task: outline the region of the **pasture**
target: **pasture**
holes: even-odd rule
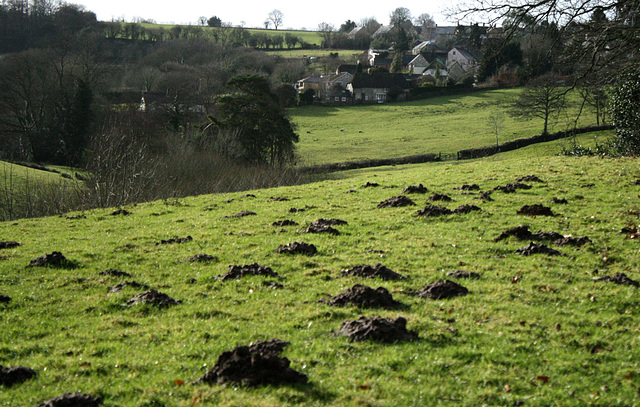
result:
[[[325,181],[298,186],[143,203],[123,208],[130,214],[101,209],[55,217],[0,223],[0,241],[17,241],[21,246],[0,250],[0,294],[11,298],[0,305],[0,365],[34,368],[38,375],[12,387],[0,385],[0,405],[31,406],[66,392],[76,391],[101,397],[105,406],[230,406],[357,405],[380,406],[413,405],[633,405],[637,400],[640,381],[637,315],[640,311],[637,287],[596,279],[624,273],[632,280],[640,280],[637,231],[640,213],[637,159],[567,158],[546,153],[560,151],[559,141],[481,160],[386,167],[345,172]],[[277,338],[291,342],[283,351],[292,369],[307,375],[308,383],[250,387],[233,382],[225,385],[194,383],[213,367],[222,352],[257,341]],[[342,323],[364,316],[403,317],[416,339],[396,342],[356,341],[336,334]],[[393,309],[330,306],[327,300],[357,284],[386,288],[401,307]],[[448,278],[469,289],[467,295],[429,300],[415,294],[426,285]],[[358,265],[379,263],[409,278],[393,281],[341,275],[341,271]],[[516,235],[497,241],[497,237],[520,224],[537,231],[590,239],[579,245],[564,245],[541,235],[522,240]],[[182,302],[174,306],[130,305],[127,301],[151,287]],[[278,276],[251,276],[228,280],[220,278],[231,266],[254,263],[271,268]],[[424,194],[406,194],[416,206],[377,208],[380,203],[420,183],[429,190]],[[474,204],[482,210],[438,216],[417,216],[427,203],[452,209]],[[314,244],[319,251],[313,256],[278,254],[275,248],[296,241]],[[319,218],[344,220],[337,235],[302,231]],[[27,267],[32,260],[58,250],[68,259],[57,267]],[[546,206],[554,216],[531,216],[517,213],[525,204]],[[496,189],[527,175],[529,188],[509,193]],[[517,252],[533,241],[561,254]],[[448,274],[460,270],[479,274],[479,278],[456,279]],[[126,272],[130,278],[100,274],[110,268]],[[448,195],[453,201],[432,201],[434,194]],[[272,226],[282,220],[296,221],[296,226]],[[478,199],[487,191],[491,200]],[[583,134],[581,142],[593,139]]]
[[[388,158],[431,153],[451,154],[463,149],[495,145],[495,134],[489,121],[490,115],[496,111],[502,111],[504,120],[499,135],[500,143],[541,133],[543,126],[541,118],[528,121],[517,120],[505,114],[510,104],[519,94],[520,88],[483,91],[464,95],[439,97],[409,102],[374,105],[340,107],[310,106],[290,110],[293,122],[297,124],[300,137],[298,151],[303,163],[308,165],[382,158]],[[550,132],[572,128],[579,106],[576,94],[570,93],[569,107],[550,127]],[[577,125],[582,126],[595,124],[595,115],[586,109]]]

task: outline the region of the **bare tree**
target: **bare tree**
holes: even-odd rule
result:
[[[335,28],[331,23],[323,22],[318,25],[318,31],[321,36],[323,40],[322,42],[324,47],[331,48],[333,41],[333,37],[335,33]]]
[[[415,22],[417,26],[422,27],[435,27],[435,22],[433,18],[430,14],[426,13],[423,13],[416,17]]]
[[[408,8],[402,7],[397,7],[390,15],[390,25],[397,26],[403,25],[406,21],[410,22],[413,20],[411,12]]]
[[[490,114],[488,119],[488,123],[491,129],[495,136],[496,142],[496,152],[499,148],[499,135],[503,129],[504,125],[504,115],[501,111],[497,110]]]
[[[547,74],[529,81],[526,88],[522,92],[519,98],[513,105],[509,113],[511,116],[523,119],[530,119],[534,117],[540,118],[544,120],[543,135],[548,134],[548,124],[550,119],[558,116],[565,107],[566,99],[566,90],[557,77],[551,74]]]
[[[279,10],[275,9],[269,13],[268,16],[267,21],[268,21],[273,24],[273,25],[276,30],[282,25],[283,21],[283,18],[284,14]]]

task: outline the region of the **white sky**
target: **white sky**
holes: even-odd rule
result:
[[[298,0],[275,0],[271,1],[243,0],[228,1],[180,0],[176,1],[128,0],[68,0],[69,3],[84,5],[87,9],[96,13],[99,20],[106,21],[123,17],[127,22],[136,17],[155,20],[159,23],[196,23],[200,16],[210,17],[216,15],[224,22],[240,25],[244,21],[246,27],[262,27],[269,13],[275,9],[281,10],[284,16],[282,28],[309,29],[315,30],[320,22],[329,22],[337,28],[348,19],[357,22],[364,18],[375,17],[380,23],[388,24],[390,14],[396,7],[407,7],[415,17],[423,13],[431,14],[438,25],[454,25],[456,21],[446,20],[444,7],[449,7],[455,4],[457,0],[444,1],[430,0],[377,1],[335,0],[302,1]]]

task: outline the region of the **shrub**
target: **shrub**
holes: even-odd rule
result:
[[[615,126],[617,135],[615,142],[615,148],[620,154],[627,155],[636,155],[640,154],[640,74],[636,74],[622,79],[614,89],[610,101],[610,115]]]

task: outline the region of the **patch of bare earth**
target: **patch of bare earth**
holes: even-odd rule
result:
[[[404,188],[403,193],[409,193],[424,194],[428,192],[428,189],[421,184],[417,185],[411,185]]]
[[[544,181],[537,176],[535,175],[528,175],[519,178],[515,181],[520,182],[534,182],[543,183],[546,181]]]
[[[313,255],[317,253],[317,249],[316,249],[315,245],[302,242],[294,242],[286,245],[281,245],[276,249],[276,253],[296,254]]]
[[[61,252],[55,251],[49,254],[46,254],[31,261],[27,267],[63,267],[69,263],[65,256]]]
[[[225,216],[224,218],[228,219],[235,218],[240,218],[248,216],[253,216],[258,215],[254,212],[250,211],[242,211],[233,215]]]
[[[518,215],[539,216],[556,216],[549,207],[544,206],[540,204],[534,204],[532,205],[525,205],[519,210],[517,212]]]
[[[455,190],[470,191],[479,191],[480,189],[479,185],[477,184],[465,184],[458,188],[454,188]]]
[[[640,287],[640,282],[633,280],[623,273],[619,273],[612,276],[605,276],[593,279],[596,281],[600,281],[611,282],[621,285],[630,285],[636,287]]]
[[[387,199],[381,202],[377,206],[377,208],[406,207],[404,206],[415,206],[416,204],[409,198],[403,195],[398,195],[400,196],[395,196]]]
[[[473,272],[466,271],[460,270],[455,270],[457,271],[452,271],[448,273],[449,277],[461,279],[465,278],[472,279],[477,279],[481,278],[481,275],[477,273]]]
[[[369,340],[379,342],[389,343],[414,340],[418,339],[418,334],[414,331],[407,330],[406,326],[407,320],[402,317],[395,318],[367,317],[362,316],[357,320],[348,320],[343,322],[337,332],[338,335],[348,336],[351,341],[362,341]]]
[[[128,216],[132,213],[124,209],[119,209],[111,213],[111,216],[117,216],[119,215],[124,216]]]
[[[187,259],[187,261],[192,262],[201,262],[205,263],[210,262],[216,262],[220,260],[216,257],[212,255],[206,254],[197,254]]]
[[[369,265],[361,264],[349,269],[344,270],[340,273],[342,277],[353,277],[376,278],[380,278],[386,281],[397,280],[407,278],[393,271],[385,266],[381,264],[377,264],[373,266]]]
[[[19,243],[14,241],[0,241],[0,249],[8,249],[18,247],[22,244]]]
[[[453,214],[453,211],[445,207],[433,205],[427,205],[423,209],[418,211],[417,214],[418,217],[434,217]]]
[[[562,256],[562,253],[543,244],[539,244],[532,241],[529,245],[523,247],[516,250],[515,253],[527,256],[535,254],[545,254],[555,256]]]
[[[79,393],[66,393],[62,395],[51,399],[37,405],[36,407],[97,407],[104,403],[100,398],[91,395]]]
[[[19,384],[36,376],[38,374],[33,369],[21,366],[7,367],[0,365],[0,384],[5,386],[10,387],[16,384]]]
[[[156,244],[158,245],[177,244],[181,244],[189,242],[193,240],[194,239],[190,236],[185,236],[187,237],[179,238],[172,238],[164,240],[161,240],[161,242]]]
[[[500,191],[504,193],[514,193],[518,190],[527,190],[532,188],[531,186],[523,183],[517,182],[515,183],[510,183],[503,186],[498,186],[493,189],[495,191]]]
[[[298,224],[298,223],[292,220],[280,220],[282,221],[277,221],[272,223],[272,226],[277,227],[293,226],[297,226]]]
[[[312,223],[306,228],[301,231],[303,233],[326,233],[334,235],[340,235],[340,232],[336,229],[330,226],[317,224],[316,223]]]
[[[172,298],[166,294],[157,291],[153,289],[139,294],[138,294],[133,297],[127,301],[127,305],[133,305],[148,304],[159,307],[166,307],[176,305],[180,303],[181,301]]]
[[[414,293],[416,295],[423,298],[427,298],[436,300],[441,299],[451,298],[468,294],[469,292],[467,288],[450,280],[441,280],[427,285]]]
[[[261,341],[248,346],[239,346],[231,351],[226,351],[221,354],[213,368],[195,382],[198,383],[217,384],[234,383],[250,386],[269,385],[277,385],[291,383],[306,383],[308,380],[307,376],[291,368],[289,359],[279,356],[288,342],[277,339],[273,339],[269,341]]]
[[[270,267],[262,266],[256,263],[253,264],[240,266],[236,265],[230,265],[227,273],[223,275],[217,276],[217,278],[223,281],[238,279],[242,278],[246,276],[263,276],[274,277],[279,278],[279,275],[273,271]]]
[[[100,272],[99,275],[104,276],[123,277],[131,277],[131,274],[115,269],[107,269],[107,270]]]
[[[395,300],[386,288],[380,286],[376,289],[363,285],[357,284],[338,295],[327,299],[323,299],[318,301],[333,306],[345,306],[352,305],[363,308],[374,308],[395,309],[403,307],[402,303]]]
[[[453,200],[450,196],[443,194],[435,194],[431,196],[428,199],[432,201],[436,201],[449,202]]]
[[[452,211],[457,214],[467,214],[471,212],[479,211],[483,210],[481,208],[475,205],[462,205]]]

